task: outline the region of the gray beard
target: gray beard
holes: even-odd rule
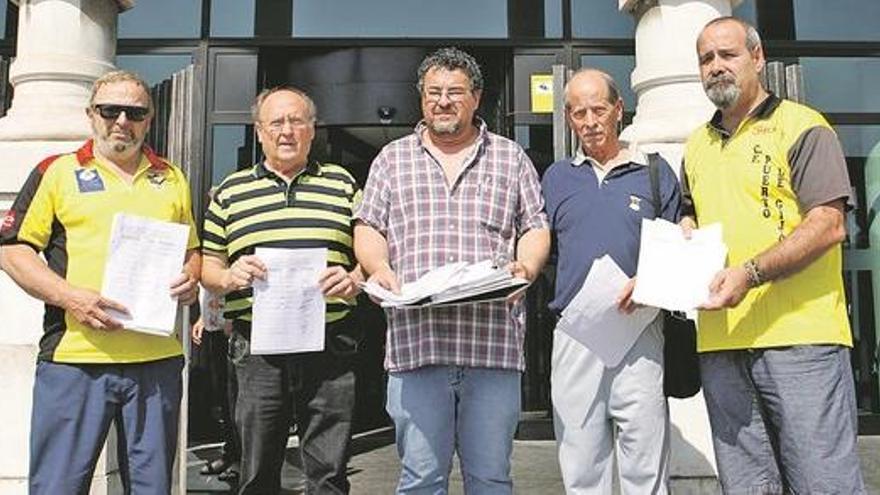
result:
[[[734,83],[722,82],[708,87],[704,86],[706,94],[709,99],[717,108],[722,110],[730,108],[739,98],[741,94],[740,88]]]
[[[461,127],[460,122],[446,123],[442,123],[432,122],[430,127],[433,132],[437,134],[454,134],[458,132]]]

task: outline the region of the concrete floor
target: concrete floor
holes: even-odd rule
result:
[[[399,463],[393,440],[393,433],[389,428],[357,437],[354,442],[354,454],[349,466],[349,472],[353,495],[393,494],[399,472]],[[514,446],[513,465],[513,476],[516,493],[530,495],[563,494],[554,441],[516,441]],[[218,448],[210,446],[203,446],[190,449],[188,467],[188,493],[228,493],[230,488],[227,484],[217,481],[215,477],[198,475],[198,471],[206,460],[214,458],[218,453]],[[861,436],[859,440],[859,450],[863,473],[870,494],[880,495],[880,436]],[[282,475],[283,494],[302,494],[302,474],[297,465],[297,451],[292,441]],[[449,493],[453,495],[463,495],[460,472],[456,466],[453,472]],[[718,493],[716,488],[687,492],[694,495]],[[671,487],[673,493],[685,493],[675,488],[675,479]]]

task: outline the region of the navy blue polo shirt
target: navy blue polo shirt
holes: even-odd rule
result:
[[[642,219],[660,217],[677,223],[679,217],[681,196],[678,179],[669,164],[660,157],[657,161],[659,168],[660,212],[655,211],[646,154],[634,152],[627,163],[621,164],[610,170],[600,183],[591,161],[579,153],[577,157],[558,161],[548,168],[542,179],[543,196],[552,231],[553,251],[557,269],[555,296],[549,307],[560,313],[580,289],[594,260],[608,253],[628,276],[634,276],[637,268]]]

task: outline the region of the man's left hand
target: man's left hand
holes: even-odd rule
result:
[[[513,276],[525,279],[529,281],[529,282],[533,282],[537,274],[532,273],[530,269],[524,264],[520,261],[516,261],[509,262],[506,268]]]
[[[198,280],[185,272],[183,272],[171,283],[170,290],[171,296],[177,299],[180,304],[187,305],[194,303],[198,298]]]
[[[625,314],[630,314],[641,305],[632,300],[632,295],[636,281],[635,277],[628,280],[628,281],[621,291],[617,298],[618,308],[619,311]]]
[[[731,267],[720,271],[714,278],[709,287],[710,292],[708,302],[700,306],[698,309],[707,310],[715,310],[735,307],[742,301],[749,289],[749,278],[746,270],[742,267]]]
[[[321,275],[318,282],[321,288],[323,295],[329,297],[340,297],[346,299],[353,299],[361,290],[352,276],[342,266],[334,266],[326,269]]]

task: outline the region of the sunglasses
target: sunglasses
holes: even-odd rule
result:
[[[144,120],[149,114],[150,110],[144,107],[109,104],[97,104],[92,107],[99,113],[102,118],[110,120],[115,120],[124,112],[128,120],[139,122]]]

